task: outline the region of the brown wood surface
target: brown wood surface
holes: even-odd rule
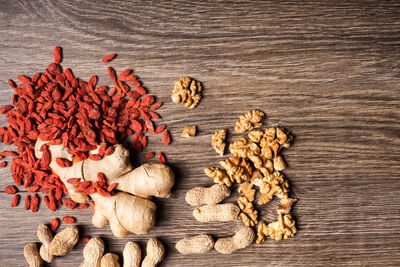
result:
[[[112,64],[118,71],[132,66],[152,95],[165,102],[160,112],[171,131],[174,143],[167,147],[161,144],[159,136],[151,136],[148,151],[164,151],[176,174],[176,184],[170,199],[158,199],[158,222],[149,234],[121,239],[113,238],[108,227],[99,230],[91,225],[90,210],[72,211],[63,208],[51,213],[43,204],[37,214],[24,211],[22,203],[16,208],[9,208],[11,197],[3,192],[3,187],[13,182],[8,168],[0,170],[0,266],[26,266],[22,251],[25,243],[37,241],[35,230],[38,224],[49,222],[52,217],[76,216],[83,235],[100,236],[106,241],[106,250],[120,255],[127,240],[138,241],[143,249],[149,237],[159,237],[167,247],[167,254],[162,266],[400,266],[400,125],[400,5],[399,1],[231,1],[146,1],[78,1],[64,0],[18,1],[0,0],[0,104],[10,103],[13,90],[8,87],[7,80],[21,74],[30,75],[45,68],[52,60],[53,46],[58,45],[64,48],[63,67],[71,67],[76,75],[86,80],[93,74],[99,75],[101,83],[110,83],[106,76],[106,65],[99,60],[105,55],[114,51],[119,56]],[[209,233],[216,238],[232,235],[241,222],[201,224],[193,219],[192,209],[184,202],[184,194],[196,185],[211,185],[212,181],[203,174],[203,167],[217,166],[220,159],[210,145],[210,136],[215,130],[226,128],[230,130],[229,141],[237,138],[232,129],[239,115],[255,107],[267,113],[266,126],[286,126],[295,136],[294,145],[283,153],[290,167],[284,172],[291,182],[293,196],[299,199],[293,211],[299,232],[294,238],[278,242],[269,239],[263,244],[255,244],[232,255],[222,255],[213,250],[206,254],[190,256],[178,254],[173,245],[185,235]],[[189,75],[203,82],[205,89],[199,106],[192,111],[169,101],[174,82],[184,75]],[[82,260],[82,242],[67,256],[58,258],[50,266],[77,266]],[[275,219],[274,202],[259,208],[262,220],[269,222]],[[199,134],[193,139],[179,138],[184,125],[197,125]],[[143,154],[139,154],[135,165],[143,163]],[[22,198],[26,195],[25,189],[21,188]]]

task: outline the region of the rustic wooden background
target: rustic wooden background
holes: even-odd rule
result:
[[[176,174],[176,184],[171,198],[158,200],[158,223],[148,235],[114,239],[108,229],[96,229],[90,223],[90,210],[72,211],[63,208],[53,213],[43,206],[38,213],[25,212],[21,204],[12,210],[9,206],[11,197],[3,192],[3,187],[13,182],[7,169],[0,170],[0,266],[26,266],[22,251],[25,243],[37,240],[35,231],[38,223],[48,223],[52,217],[76,216],[83,235],[100,236],[105,239],[108,251],[120,254],[127,240],[139,241],[143,249],[149,237],[159,237],[167,247],[167,255],[161,266],[400,266],[400,261],[400,86],[400,1],[201,1],[88,1],[64,0],[18,1],[0,0],[0,104],[11,103],[12,90],[7,86],[7,79],[22,74],[30,75],[45,68],[52,60],[53,46],[58,45],[64,48],[64,67],[71,67],[77,76],[87,79],[93,74],[99,74],[101,82],[110,83],[106,76],[106,65],[99,60],[110,52],[118,53],[118,58],[110,64],[119,70],[132,67],[150,91],[166,104],[159,111],[172,132],[173,144],[165,148],[158,137],[151,137],[148,151],[164,151]],[[241,223],[198,223],[192,216],[192,209],[184,201],[184,194],[196,185],[211,185],[212,181],[203,174],[203,167],[217,166],[220,158],[210,146],[210,136],[216,129],[227,128],[231,131],[239,115],[255,107],[267,113],[266,126],[286,126],[295,136],[295,144],[283,153],[290,167],[283,172],[291,180],[293,196],[299,199],[293,211],[299,231],[295,238],[278,242],[268,240],[259,246],[255,244],[230,256],[218,254],[215,250],[203,255],[187,256],[177,254],[174,244],[185,235],[209,233],[216,238],[232,235]],[[187,110],[169,100],[174,82],[184,75],[189,75],[203,82],[205,88],[202,101],[195,110]],[[82,260],[83,245],[79,244],[71,253],[47,266],[77,266]],[[263,221],[270,222],[275,219],[274,202],[259,209]],[[196,125],[199,131],[195,138],[185,139],[178,137],[184,125]],[[144,162],[142,154],[137,157],[137,165]],[[231,134],[229,141],[239,136]]]

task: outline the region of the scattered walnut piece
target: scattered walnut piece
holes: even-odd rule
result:
[[[220,161],[220,165],[226,170],[226,172],[231,179],[232,181],[236,181],[238,183],[242,183],[243,180],[248,180],[251,176],[252,172],[252,168],[250,164],[247,160],[246,158],[236,157],[232,157],[230,158],[229,158],[224,161]]]
[[[267,169],[262,171],[264,174],[265,172],[272,173],[274,169],[274,166],[271,160],[267,159],[262,156],[258,155],[253,155],[248,157],[253,163],[256,168],[261,170],[262,169],[264,168]]]
[[[240,120],[236,122],[235,131],[237,133],[243,133],[256,127],[258,127],[262,125],[261,121],[265,118],[265,116],[264,112],[257,110],[252,110],[247,113],[239,116]]]
[[[275,195],[282,198],[287,198],[288,193],[289,189],[289,185],[288,182],[280,172],[276,171],[275,172],[269,175],[265,176],[262,180],[260,179],[254,179],[254,184],[258,186],[259,186],[261,194],[261,195],[258,202],[259,205],[263,205],[269,202],[273,197]]]
[[[227,130],[226,129],[222,129],[215,132],[212,136],[212,146],[220,156],[223,156],[226,144],[225,142]]]
[[[243,182],[245,183],[240,184],[239,193],[243,194],[249,201],[254,201],[255,194],[256,190],[251,188],[253,187],[253,184],[248,182]]]
[[[280,201],[280,205],[277,206],[277,210],[278,214],[282,213],[283,214],[290,214],[291,208],[294,203],[297,202],[297,199],[287,198],[281,198]]]
[[[187,108],[191,109],[195,107],[198,103],[200,101],[201,97],[202,86],[200,82],[193,79],[189,77],[183,77],[178,81],[177,81],[172,91],[172,95],[171,98],[174,103],[186,103],[183,105]]]
[[[192,137],[196,135],[196,126],[185,126],[181,134],[181,137]]]
[[[246,158],[254,155],[258,155],[260,153],[260,149],[257,144],[250,140],[251,139],[243,138],[239,138],[241,139],[235,141],[229,145],[229,148],[230,152],[236,156],[243,157],[241,158]]]
[[[207,167],[209,168],[205,168],[204,171],[207,176],[211,178],[213,178],[215,183],[224,184],[228,187],[231,187],[233,182],[227,175],[225,171],[225,170],[213,167]]]
[[[287,165],[285,161],[282,156],[279,155],[275,157],[273,161],[273,166],[275,170],[280,171],[288,167],[287,166]]]
[[[281,128],[270,128],[266,129],[264,134],[260,141],[261,151],[261,155],[266,158],[270,159],[273,157],[277,157],[277,155],[281,147],[288,147],[290,146],[293,139],[293,138],[285,129]]]
[[[258,222],[257,218],[258,214],[258,211],[254,209],[253,203],[246,197],[242,196],[238,198],[237,202],[241,212],[238,217],[241,219],[245,226],[255,226]]]
[[[278,221],[268,224],[268,226],[264,223],[260,223],[258,227],[257,235],[257,239],[256,243],[258,244],[264,242],[266,236],[269,236],[277,241],[289,238],[294,236],[297,231],[295,226],[295,222],[292,218],[290,214],[278,214]]]
[[[265,133],[261,130],[253,130],[248,133],[248,138],[254,142],[257,143],[259,142],[264,134]]]

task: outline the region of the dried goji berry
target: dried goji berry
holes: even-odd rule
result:
[[[75,219],[74,217],[70,216],[64,216],[62,220],[63,220],[64,223],[69,224],[74,224],[76,220]]]
[[[105,55],[107,56],[103,57],[102,61],[105,63],[112,61],[116,56],[116,54],[108,54],[110,55]]]
[[[165,145],[169,145],[171,142],[171,140],[168,130],[164,130],[163,134],[162,135],[162,141]]]
[[[59,225],[59,221],[58,218],[53,218],[50,223],[51,230],[54,232],[56,231]]]
[[[13,185],[8,185],[10,186],[6,186],[4,189],[4,192],[7,194],[15,194],[17,191],[17,187],[16,187]]]
[[[20,197],[20,195],[14,195],[11,201],[11,207],[14,207],[18,205]]]

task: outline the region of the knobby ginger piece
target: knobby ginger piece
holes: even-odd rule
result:
[[[251,176],[252,172],[252,168],[250,164],[247,160],[246,158],[236,157],[232,157],[230,158],[229,158],[224,161],[220,161],[220,165],[224,168],[232,181],[236,181],[238,183],[242,183],[243,180],[248,180]]]
[[[254,209],[253,203],[244,196],[238,198],[237,202],[240,209],[241,209],[241,213],[239,215],[239,219],[241,219],[245,226],[255,226],[258,222],[257,218],[258,216],[258,211]]]
[[[200,82],[193,79],[189,77],[183,77],[178,81],[177,81],[172,91],[172,95],[171,98],[174,103],[184,103],[184,106],[189,109],[193,109],[197,105],[201,98],[201,96],[202,86]]]
[[[196,126],[185,126],[181,134],[181,137],[194,137],[196,134]]]
[[[265,118],[265,113],[261,111],[257,110],[252,110],[247,113],[243,115],[240,115],[240,120],[236,122],[235,131],[237,133],[243,133],[256,127],[258,127],[262,125],[261,121]]]
[[[229,145],[229,148],[230,152],[236,156],[240,157],[245,158],[255,155],[259,155],[260,153],[260,149],[257,144],[250,140],[251,139],[243,138],[239,138],[241,139],[235,141]]]
[[[268,226],[263,222],[259,224],[257,231],[257,239],[256,243],[258,244],[264,242],[266,236],[269,236],[277,241],[278,241],[292,237],[296,234],[297,231],[295,226],[295,222],[292,218],[290,214],[286,214],[284,215],[280,213],[278,216],[278,221],[268,224]]]
[[[215,132],[212,136],[212,146],[220,156],[223,156],[226,144],[225,142],[227,130],[226,129],[222,129]]]
[[[204,171],[207,176],[211,178],[213,178],[215,183],[224,184],[228,187],[231,187],[232,185],[233,180],[230,179],[227,175],[225,171],[221,169],[213,167],[207,167],[209,168],[205,168]]]

